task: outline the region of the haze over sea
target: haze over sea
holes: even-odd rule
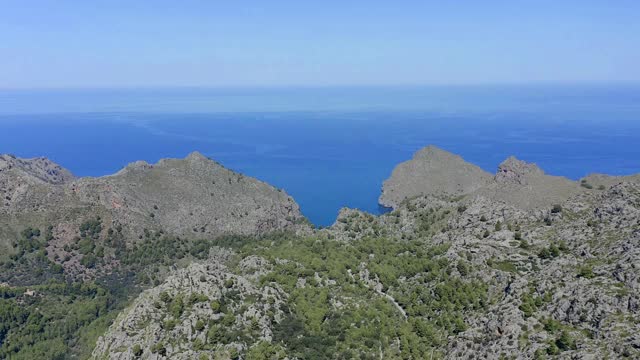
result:
[[[98,176],[114,173],[128,163],[139,159],[154,162],[164,157],[183,157],[195,149],[232,169],[268,182],[285,190],[295,198],[308,218],[317,225],[330,225],[343,205],[375,213],[379,211],[377,200],[383,180],[387,178],[396,164],[409,159],[416,150],[428,144],[433,144],[455,153],[491,172],[509,155],[537,163],[548,173],[577,179],[589,173],[627,174],[640,172],[640,85],[545,85],[515,86],[286,88],[186,89],[0,90],[0,153],[12,153],[21,157],[45,156],[59,163],[79,176]]]

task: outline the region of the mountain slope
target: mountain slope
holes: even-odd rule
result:
[[[237,194],[238,203],[274,208],[275,220],[289,215],[287,196],[261,183],[242,179],[195,153],[184,160],[165,160],[155,165],[135,163],[112,177],[51,182],[16,170],[29,184],[6,213],[8,218],[51,222],[51,227],[25,228],[14,241],[22,256],[3,265],[16,280],[23,269],[40,269],[40,275],[27,278],[37,285],[0,287],[0,323],[7,324],[0,333],[0,356],[22,359],[44,357],[51,353],[62,359],[78,354],[96,359],[350,359],[355,358],[426,359],[604,359],[640,357],[640,191],[638,177],[590,176],[578,182],[548,175],[534,165],[509,157],[493,177],[442,151],[430,147],[412,161],[424,162],[390,181],[394,211],[378,216],[343,208],[333,226],[319,230],[287,220],[264,231],[246,216],[239,218],[233,204],[224,204],[231,228],[241,230],[234,236],[218,236],[222,232],[192,229],[191,214],[175,222],[171,220],[208,203],[198,195],[216,191],[219,181],[226,182],[220,194]],[[70,258],[57,264],[61,229],[77,236],[67,247]],[[55,206],[39,199],[68,199]],[[62,278],[76,279],[75,283],[61,282]],[[86,258],[101,258],[93,265]],[[412,182],[405,189],[401,179]]]
[[[403,201],[417,196],[436,195],[460,196],[462,195],[487,197],[496,201],[501,201],[525,210],[540,209],[562,202],[575,195],[586,190],[585,185],[562,177],[546,175],[537,165],[524,162],[512,156],[499,165],[496,173],[493,177],[475,165],[465,162],[462,158],[430,145],[417,152],[413,159],[398,165],[389,179],[385,180],[379,202],[383,206],[395,207]]]
[[[258,180],[235,173],[196,152],[183,159],[165,159],[153,165],[142,162],[131,164],[116,174],[97,178],[74,178],[69,172],[45,159],[24,160],[8,156],[0,156],[0,192],[3,196],[3,205],[0,209],[0,244],[7,254],[20,255],[26,251],[17,246],[26,228],[38,231],[38,236],[28,236],[23,245],[30,251],[42,249],[49,261],[62,266],[67,275],[78,277],[93,276],[117,266],[118,258],[110,251],[100,250],[97,255],[92,249],[126,248],[155,234],[193,239],[211,239],[226,234],[253,235],[292,227],[303,218],[295,201],[284,192]],[[12,282],[10,276],[0,276],[0,281]]]
[[[442,194],[461,195],[469,194],[486,185],[491,181],[491,175],[480,168],[463,160],[460,156],[449,153],[431,145],[420,150],[414,154],[413,159],[397,165],[390,178],[384,181],[381,195],[379,199],[380,204],[387,207],[396,207],[405,199],[417,196]]]

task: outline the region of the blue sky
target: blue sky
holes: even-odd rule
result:
[[[358,1],[279,1],[184,1],[142,0],[136,1],[0,0],[0,88],[29,88],[175,86],[292,86],[522,83],[555,82],[640,82],[640,0],[579,1]]]

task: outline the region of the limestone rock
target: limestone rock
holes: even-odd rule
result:
[[[449,153],[434,146],[427,146],[414,154],[413,159],[399,164],[393,171],[391,177],[384,182],[379,202],[386,207],[396,207],[405,199],[418,196],[449,194],[455,196],[469,194],[491,182],[491,175],[480,168],[463,160],[460,156]]]

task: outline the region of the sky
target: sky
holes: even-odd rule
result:
[[[408,85],[525,83],[640,82],[640,0],[494,1],[419,1],[335,0],[313,1],[285,0],[236,1],[94,0],[0,0],[0,88],[172,87],[279,86]]]

